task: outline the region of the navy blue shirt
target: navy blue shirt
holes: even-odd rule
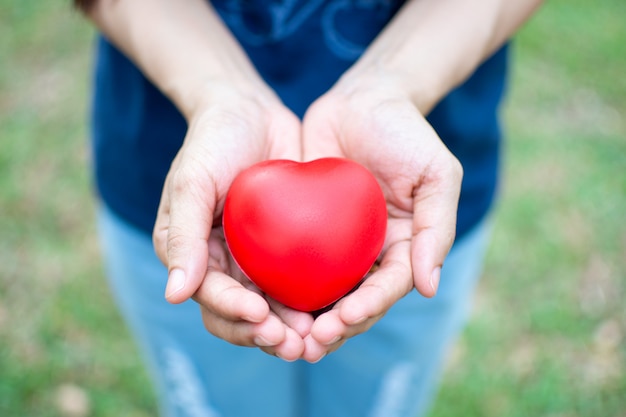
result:
[[[350,67],[401,6],[401,1],[292,0],[263,2],[263,7],[238,0],[213,0],[214,6],[241,44],[264,79],[278,94],[286,105],[301,117],[312,102],[330,88],[346,69]],[[153,227],[164,181],[172,161],[183,141],[187,127],[186,122],[171,102],[158,91],[127,58],[101,36],[98,41],[95,71],[95,89],[92,119],[96,184],[101,197],[110,208],[124,219],[149,233]],[[500,134],[498,111],[505,84],[507,60],[506,46],[484,63],[467,81],[444,98],[428,116],[429,121],[445,143],[461,162],[465,172],[459,205],[457,235],[461,236],[484,217],[493,201],[497,181]]]

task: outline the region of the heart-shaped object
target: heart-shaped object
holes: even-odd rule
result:
[[[287,306],[302,311],[315,311],[331,304],[353,289],[368,272],[382,250],[386,232],[387,216],[385,197],[374,176],[363,166],[353,161],[340,158],[324,158],[304,163],[286,160],[272,160],[259,163],[241,172],[234,180],[226,197],[223,216],[224,235],[231,254],[243,272],[266,294]]]

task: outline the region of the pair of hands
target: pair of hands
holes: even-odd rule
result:
[[[440,268],[454,240],[457,208],[462,176],[461,165],[447,149],[407,95],[390,85],[341,81],[312,105],[301,122],[271,93],[252,94],[233,88],[212,90],[210,104],[198,106],[190,120],[188,133],[166,179],[153,237],[157,254],[170,271],[166,293],[167,300],[177,304],[191,297],[200,305],[204,324],[209,332],[235,345],[254,346],[288,361],[299,359],[315,362],[338,348],[349,338],[366,331],[398,300],[415,288],[426,297],[434,296],[438,287]],[[332,308],[317,317],[291,309],[267,297],[244,276],[231,257],[225,244],[220,219],[226,194],[237,173],[255,163],[269,159],[310,160],[330,156],[349,158],[367,167],[379,181],[387,201],[388,213],[387,234],[378,269],[369,276],[358,289],[337,302]]]

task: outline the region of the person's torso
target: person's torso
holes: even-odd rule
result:
[[[312,102],[331,87],[344,71],[349,68],[401,7],[401,1],[367,0],[293,0],[258,2],[235,0],[213,0],[214,7],[239,41],[262,77],[275,90],[286,105],[301,117]],[[131,62],[103,37],[98,42],[92,122],[96,182],[100,194],[107,205],[126,220],[149,233],[153,226],[164,180],[171,162],[181,145],[187,128],[185,121],[174,107],[141,73]],[[465,173],[459,211],[457,231],[461,236],[483,217],[491,205],[496,185],[500,133],[497,115],[505,82],[506,66],[506,47],[481,66],[471,78],[444,98],[427,118],[446,144],[463,164]]]

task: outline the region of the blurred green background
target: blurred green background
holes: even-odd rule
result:
[[[519,34],[514,47],[514,69],[504,117],[508,137],[500,199],[495,212],[495,232],[471,322],[451,355],[432,417],[473,416],[626,417],[626,1],[606,0],[602,2],[551,0]],[[154,416],[153,397],[136,351],[108,293],[100,261],[94,227],[94,204],[89,172],[88,114],[92,27],[68,7],[69,1],[23,2],[0,0],[0,416]]]

